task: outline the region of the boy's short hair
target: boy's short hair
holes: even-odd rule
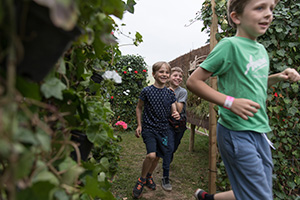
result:
[[[175,72],[180,72],[183,76],[183,70],[179,67],[175,67],[171,68],[171,73],[169,74],[173,74]]]
[[[228,21],[229,25],[233,27],[234,28],[236,28],[236,25],[232,20],[230,16],[230,13],[235,12],[239,15],[243,13],[245,6],[252,0],[228,0],[227,5],[227,13]],[[279,1],[280,0],[275,0],[275,4],[277,4]]]
[[[155,63],[154,63],[152,67],[152,73],[154,74],[164,65],[166,65],[168,69],[169,72],[171,72],[171,67],[169,63],[164,61],[160,61]]]

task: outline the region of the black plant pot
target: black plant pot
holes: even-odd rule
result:
[[[92,144],[88,139],[86,135],[81,132],[77,130],[72,130],[71,133],[71,141],[72,141],[78,144],[79,150],[80,150],[81,160],[86,161],[90,153],[93,146],[93,142]],[[75,151],[73,151],[71,152],[71,156],[76,162],[77,160],[77,155]]]
[[[80,28],[76,27],[70,31],[66,31],[54,25],[50,19],[49,10],[47,7],[41,6],[32,1],[28,4],[23,1],[16,1],[16,13],[18,13],[17,20],[18,26],[18,30],[24,50],[24,54],[23,59],[20,60],[17,66],[17,73],[36,81],[41,81],[45,77],[65,51],[70,47],[72,41],[81,34]],[[24,16],[26,16],[26,20],[24,20]]]

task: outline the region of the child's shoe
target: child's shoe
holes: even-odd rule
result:
[[[140,198],[142,195],[143,188],[146,183],[146,181],[144,182],[142,182],[140,178],[139,178],[134,188],[133,187],[133,192],[132,194],[134,198]]]
[[[198,200],[205,200],[205,194],[206,194],[208,193],[203,190],[198,188],[195,192],[194,195],[194,197]]]
[[[153,179],[152,176],[148,176],[150,177],[146,177],[146,185],[149,189],[154,190],[156,190],[156,184],[155,184]]]
[[[162,180],[162,188],[166,191],[171,191],[172,189],[172,187],[170,183],[169,177],[163,177]]]

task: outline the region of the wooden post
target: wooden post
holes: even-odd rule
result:
[[[195,127],[197,127],[193,124],[191,124],[190,135],[189,148],[189,152],[193,152],[194,148],[194,143],[195,131]]]
[[[217,116],[216,112],[214,108],[215,104],[211,103],[209,105],[209,185],[208,187],[209,193],[216,193],[216,181],[217,171],[216,167],[217,151],[217,141],[216,137],[217,121]],[[215,36],[218,31],[218,22],[217,17],[215,13],[215,0],[211,0],[212,12],[213,10],[212,23],[210,29],[210,52],[216,46],[217,42]],[[211,77],[210,80],[211,87],[214,89],[217,89],[217,81],[216,77]]]

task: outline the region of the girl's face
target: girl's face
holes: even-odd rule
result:
[[[254,40],[256,40],[257,37],[262,35],[266,32],[270,25],[273,19],[273,10],[275,6],[275,1],[273,0],[251,0],[245,7],[243,13],[232,17],[236,19],[233,19],[237,26],[237,36],[244,37]],[[230,16],[234,15],[233,11]]]
[[[168,67],[164,64],[165,65],[162,65],[160,69],[153,74],[153,76],[155,80],[156,83],[160,85],[164,85],[168,80],[170,73],[170,71]]]
[[[170,77],[169,81],[172,87],[176,88],[181,84],[182,80],[182,73],[180,72],[174,71],[170,76]]]

